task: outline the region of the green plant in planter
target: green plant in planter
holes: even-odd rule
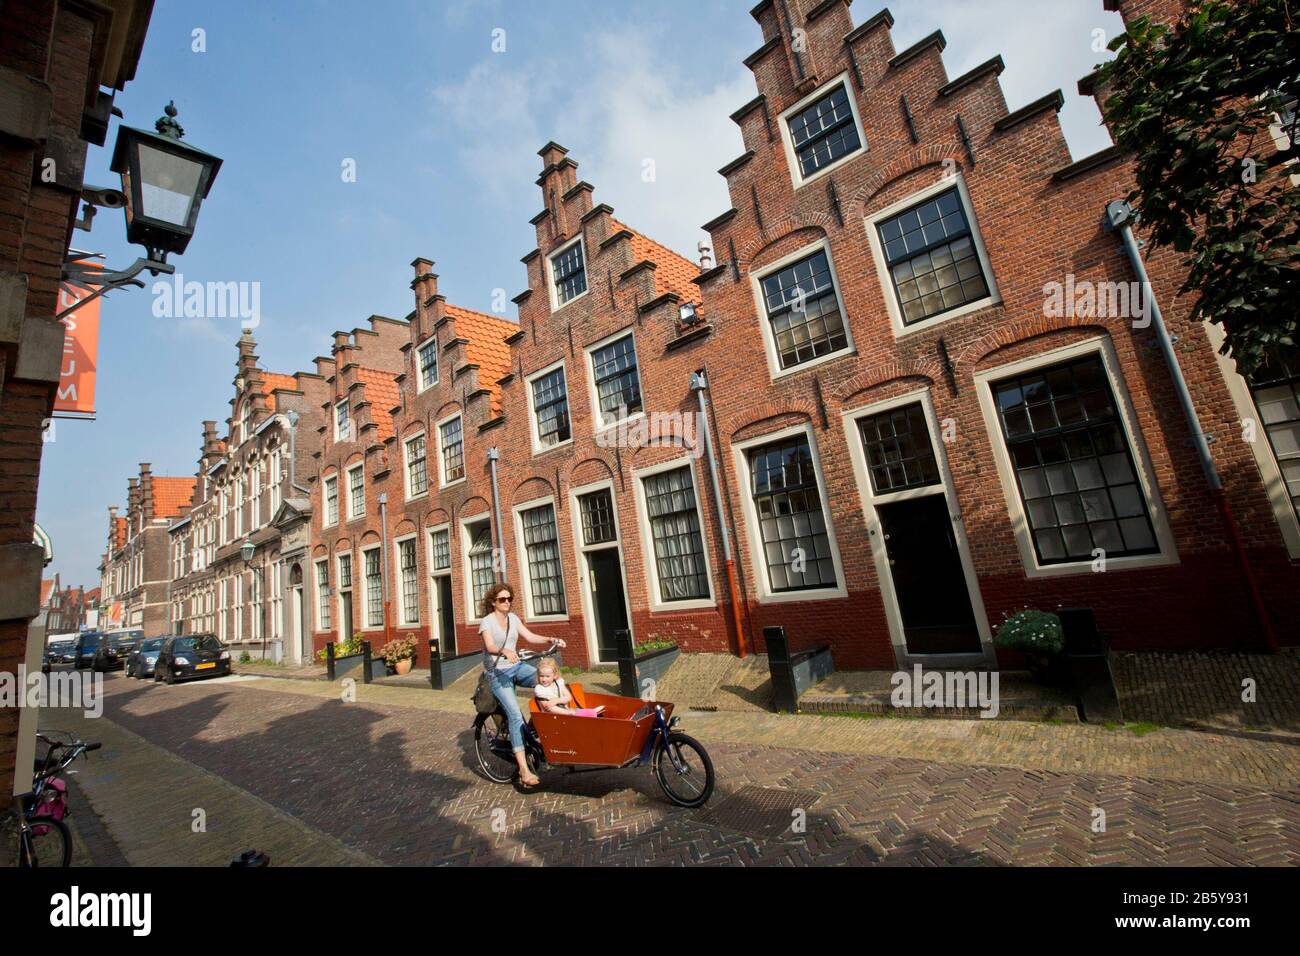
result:
[[[995,633],[994,642],[996,646],[1018,651],[1023,654],[1035,679],[1045,683],[1063,683],[1068,676],[1063,669],[1064,636],[1059,617],[1052,613],[1030,608],[1026,608],[1006,617]]]
[[[677,647],[676,642],[665,639],[652,637],[634,646],[634,656],[639,656],[656,651]]]
[[[239,659],[239,663],[250,663],[252,659],[248,651],[244,650],[241,654]]]
[[[351,655],[360,654],[362,650],[362,639],[355,635],[348,640],[334,643],[334,655],[335,659]],[[316,658],[323,663],[327,661],[327,652],[325,648],[321,648],[316,654]]]

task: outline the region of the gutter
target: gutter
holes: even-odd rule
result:
[[[1110,202],[1106,208],[1106,220],[1109,227],[1118,232],[1132,266],[1140,282],[1160,348],[1189,428],[1198,459],[1246,585],[1256,620],[1270,652],[1277,653],[1279,648],[1258,583],[1209,446],[1209,438],[1202,427],[1191,395],[1174,351],[1173,342],[1163,318],[1132,230],[1137,215],[1127,201],[1121,199]]]

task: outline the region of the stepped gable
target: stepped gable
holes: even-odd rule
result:
[[[395,374],[384,370],[358,366],[354,369],[355,380],[361,382],[364,388],[363,399],[370,407],[369,420],[377,429],[375,438],[376,442],[383,442],[394,435],[392,409],[399,404],[400,394]]]
[[[648,260],[657,264],[654,274],[656,295],[673,292],[681,299],[698,305],[701,301],[699,286],[694,280],[701,274],[699,266],[676,252],[616,219],[610,219],[614,232],[625,230],[632,234],[633,261],[639,262]]]
[[[511,365],[510,348],[505,339],[519,331],[519,326],[515,323],[499,317],[448,304],[445,308],[447,314],[454,320],[456,334],[468,340],[466,351],[468,361],[479,366],[478,383],[491,391],[491,408],[494,416],[500,413],[501,401],[499,380],[509,372]]]

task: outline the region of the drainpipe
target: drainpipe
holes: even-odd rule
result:
[[[738,656],[743,660],[747,655],[747,648],[742,621],[730,530],[727,523],[720,486],[718,468],[709,424],[707,391],[708,385],[705,373],[701,371],[692,374],[689,387],[696,393],[705,449],[709,464],[715,509],[722,539],[724,558]]]
[[[381,525],[381,586],[384,642],[388,643],[391,639],[390,632],[391,605],[389,583],[388,546],[387,497],[386,493],[380,493],[379,498]]]
[[[494,517],[494,538],[496,549],[494,556],[494,569],[499,557],[500,569],[496,577],[498,583],[505,581],[507,571],[507,560],[503,540],[502,522],[499,497],[498,476],[498,463],[500,456],[499,447],[493,446],[488,449],[487,456],[490,468],[492,493],[492,502]]]
[[[1191,433],[1200,464],[1246,584],[1256,619],[1270,652],[1277,653],[1279,649],[1254,571],[1251,565],[1221,479],[1213,460],[1207,435],[1202,428],[1190,393],[1173,348],[1173,341],[1165,324],[1132,230],[1137,215],[1126,200],[1114,200],[1106,206],[1107,224],[1119,233],[1129,259],[1142,287],[1143,294],[1158,341]]]

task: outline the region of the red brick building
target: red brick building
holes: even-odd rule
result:
[[[37,648],[28,646],[28,622],[39,613],[42,548],[32,545],[43,428],[51,413],[63,359],[63,327],[55,319],[63,263],[79,207],[87,147],[104,145],[114,94],[133,78],[152,10],[152,0],[113,0],[90,4],[61,3],[54,0],[12,0],[0,7],[0,437],[5,451],[0,457],[0,479],[6,492],[0,498],[0,660],[0,670],[14,672],[21,661],[34,662]],[[8,708],[0,713],[0,786],[7,792],[15,782],[14,765],[24,768],[15,785],[27,789],[35,721],[24,721],[26,732],[18,750],[19,712]]]
[[[618,222],[556,143],[542,148],[541,210],[517,326],[444,305],[428,260],[415,260],[416,308],[397,364],[373,341],[359,357],[347,336],[336,336],[332,385],[356,437],[340,441],[338,412],[327,433],[312,509],[316,645],[340,634],[340,620],[378,643],[386,633],[438,637],[443,654],[475,650],[476,595],[499,573],[512,582],[524,620],[569,641],[575,663],[612,660],[612,631],[627,625],[637,641],[666,638],[689,650],[762,649],[762,627],[782,624],[796,646],[830,641],[840,667],[995,663],[991,634],[1003,615],[1022,607],[1090,606],[1117,648],[1260,646],[1242,573],[1213,505],[1119,237],[1103,225],[1106,203],[1128,194],[1133,171],[1115,148],[1073,161],[1057,124],[1060,91],[1009,112],[998,82],[999,56],[954,79],[943,69],[941,32],[897,52],[886,10],[854,28],[846,0],[773,0],[753,9],[765,42],[748,58],[760,95],[734,113],[746,151],[723,169],[734,206],[707,224],[718,263],[704,270]],[[1215,351],[1215,331],[1189,325],[1175,256],[1162,252],[1147,263],[1197,408],[1278,636],[1297,641],[1296,561],[1300,558],[1300,520],[1284,474],[1296,426],[1294,381],[1247,385]],[[699,416],[701,390],[709,400],[721,515]],[[733,541],[738,613],[731,612],[725,537]],[[1265,425],[1261,441],[1241,441],[1243,418]]]

